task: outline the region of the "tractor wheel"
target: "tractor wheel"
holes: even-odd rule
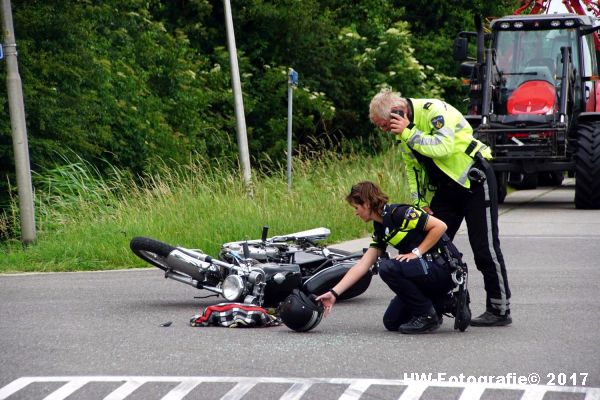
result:
[[[577,149],[575,155],[576,168],[575,201],[576,208],[581,209],[600,209],[600,121],[587,121],[580,124],[577,129]]]

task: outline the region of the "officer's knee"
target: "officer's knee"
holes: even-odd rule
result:
[[[394,266],[395,264],[394,260],[389,259],[379,260],[379,273],[381,277],[384,281],[392,275],[394,270]]]
[[[383,324],[386,329],[390,331],[398,331],[401,324],[407,322],[410,318],[410,313],[407,308],[404,302],[397,296],[390,301],[390,303],[383,316]]]

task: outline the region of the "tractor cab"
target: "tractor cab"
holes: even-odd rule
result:
[[[496,20],[491,24],[493,57],[492,81],[496,82],[497,90],[491,104],[491,114],[513,116],[522,114],[551,116],[559,112],[563,68],[567,67],[567,79],[571,80],[572,90],[574,98],[572,104],[568,102],[567,115],[587,109],[586,105],[596,98],[591,95],[592,84],[581,77],[592,77],[598,74],[595,51],[592,37],[583,35],[582,28],[591,27],[590,17],[567,15],[527,16],[511,16]],[[563,58],[562,48],[569,48],[569,62],[566,66]],[[504,118],[499,120],[509,124],[519,118]],[[546,118],[552,122],[557,118]],[[582,58],[579,53],[584,53]]]
[[[523,189],[536,187],[540,178],[550,185],[561,184],[565,172],[576,176],[576,196],[575,203],[578,208],[600,208],[600,124],[600,79],[598,75],[597,52],[600,47],[598,19],[582,14],[534,14],[530,15],[512,15],[493,20],[490,24],[490,33],[484,33],[481,18],[475,20],[477,32],[460,32],[454,44],[454,59],[461,62],[461,74],[469,77],[470,86],[468,111],[466,117],[473,127],[475,136],[490,146],[493,154],[493,165],[497,175],[499,199],[504,200],[507,184]],[[468,59],[468,38],[476,38],[476,59]]]

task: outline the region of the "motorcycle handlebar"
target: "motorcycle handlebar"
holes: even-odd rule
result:
[[[268,231],[269,227],[265,225],[262,229],[261,239],[263,243],[267,241],[267,239]]]
[[[270,238],[267,237],[268,233],[268,226],[263,226],[261,237],[260,239],[230,242],[223,244],[222,247],[226,247],[235,244],[242,245],[242,243],[253,244],[272,244],[290,242],[308,241],[313,242],[326,239],[330,234],[330,230],[323,227],[279,236],[274,236]]]

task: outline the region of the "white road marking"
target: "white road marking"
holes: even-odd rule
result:
[[[123,400],[146,382],[133,378],[127,381],[122,385],[114,391],[104,398],[104,400]],[[0,392],[0,399],[2,398]]]
[[[280,400],[300,400],[313,384],[325,384],[348,385],[338,400],[358,400],[372,386],[382,385],[387,386],[406,386],[398,400],[418,400],[428,387],[462,388],[460,400],[480,399],[486,389],[514,390],[522,392],[521,400],[540,400],[548,393],[585,393],[585,400],[600,400],[600,388],[544,385],[522,385],[512,384],[436,382],[404,380],[335,378],[288,378],[266,377],[171,377],[149,376],[58,376],[56,377],[22,377],[0,388],[0,400],[3,400],[16,393],[33,383],[56,382],[65,382],[62,386],[47,396],[42,400],[63,400],[88,383],[95,382],[124,382],[121,386],[106,396],[103,400],[124,400],[145,383],[164,382],[180,383],[163,396],[161,400],[181,400],[201,383],[236,383],[236,385],[223,396],[221,400],[240,400],[258,383],[267,384],[272,383],[292,385],[282,396]]]

